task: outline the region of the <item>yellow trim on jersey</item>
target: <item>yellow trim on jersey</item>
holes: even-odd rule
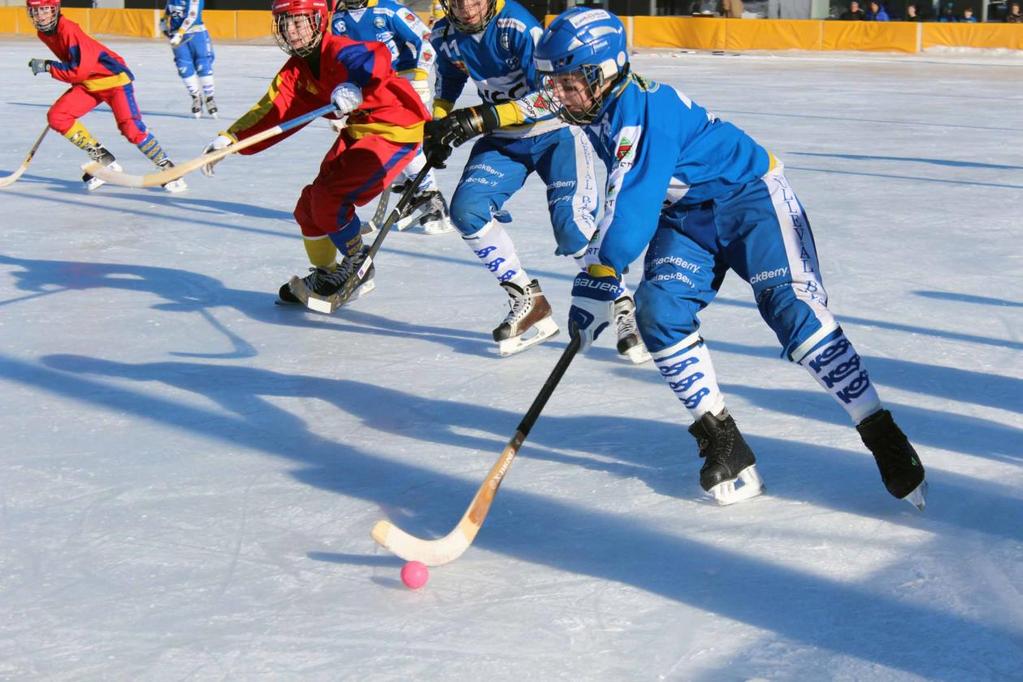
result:
[[[404,78],[408,78],[409,74],[414,76],[409,80],[419,81],[428,80],[429,74],[427,71],[419,68],[414,68],[401,71],[398,72],[398,75]]]
[[[450,101],[439,98],[435,98],[434,101],[432,114],[434,119],[440,119],[445,117],[454,109],[454,103]]]
[[[354,139],[359,139],[368,135],[377,135],[389,141],[400,143],[422,143],[424,133],[424,122],[419,122],[409,127],[404,127],[393,124],[392,123],[349,123],[345,129],[348,135]]]
[[[592,264],[587,267],[587,272],[590,276],[599,278],[606,277],[613,277],[618,279],[618,275],[612,267],[602,264]]]
[[[768,173],[772,172],[777,167],[779,163],[777,159],[772,152],[768,152],[769,158],[769,164]]]
[[[87,80],[83,82],[83,86],[90,91],[100,91],[122,86],[131,83],[131,79],[126,72],[109,76]]]
[[[337,248],[329,238],[325,237],[315,238],[303,237],[304,246],[310,262],[314,267],[318,267],[330,270],[335,270],[337,266],[336,261]]]
[[[225,134],[237,140],[238,134],[250,128],[259,123],[273,107],[273,103],[279,92],[279,84],[281,80],[281,76],[279,73],[272,81],[263,97],[245,114],[234,122],[228,129]]]

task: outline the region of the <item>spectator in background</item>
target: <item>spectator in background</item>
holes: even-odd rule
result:
[[[1011,3],[1009,11],[1005,18],[1005,22],[1010,23],[1023,23],[1023,13],[1021,13],[1021,7],[1019,1]]]
[[[961,17],[960,22],[965,23],[977,23],[977,18],[973,14],[973,9],[968,7],[964,9],[962,19]]]
[[[883,7],[876,0],[872,0],[869,4],[869,11],[866,13],[865,20],[872,21],[890,21],[889,16]]]
[[[957,23],[958,19],[955,14],[954,9],[954,2],[951,0],[945,4],[939,16],[938,21],[942,23]]]
[[[839,18],[840,20],[853,21],[861,21],[865,19],[865,14],[856,0],[852,0],[849,5],[849,9],[841,14]]]
[[[728,18],[742,18],[744,7],[743,0],[721,0],[721,16]]]
[[[917,8],[915,4],[908,4],[906,8],[906,14],[903,21],[912,22],[919,22],[923,20],[918,13]]]

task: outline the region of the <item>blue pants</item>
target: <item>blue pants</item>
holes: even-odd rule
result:
[[[729,196],[694,207],[670,206],[662,212],[657,230],[647,250],[643,280],[636,293],[637,323],[647,347],[655,356],[682,343],[699,328],[698,313],[712,301],[730,268],[752,286],[759,311],[784,348],[783,356],[797,362],[838,326],[827,307],[827,294],[822,283],[812,232],[804,211],[779,167]]]
[[[180,77],[185,78],[195,75],[201,77],[213,75],[213,65],[215,57],[211,40],[208,31],[201,31],[196,33],[186,34],[182,43],[173,49],[174,60]]]
[[[535,171],[547,186],[547,201],[557,244],[556,255],[573,255],[585,249],[595,229],[595,218],[599,196],[592,147],[580,129],[566,127],[527,138],[507,138],[488,135],[475,142],[457,189],[450,201],[451,219],[463,236],[471,236],[488,224],[509,198],[522,187],[527,176]]]

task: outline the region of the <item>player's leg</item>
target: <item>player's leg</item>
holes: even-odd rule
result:
[[[309,304],[310,300],[330,301],[355,272],[364,252],[360,221],[354,209],[372,200],[394,181],[401,169],[411,161],[417,146],[413,143],[395,143],[373,134],[354,141],[343,131],[322,161],[319,173],[312,183],[303,189],[294,214],[301,229],[307,254],[312,266],[310,274],[303,278],[294,277],[278,291],[283,302]],[[352,300],[373,290],[373,266],[352,296]],[[340,264],[335,259],[339,250],[342,256]]]
[[[397,229],[401,230],[416,224],[420,225],[424,233],[432,235],[453,232],[455,228],[451,220],[449,206],[437,184],[434,171],[430,170],[417,189],[410,206],[396,223]],[[427,163],[421,147],[411,162],[403,170],[399,176],[399,181],[391,191],[399,196]]]
[[[111,166],[116,170],[121,170],[114,157],[92,134],[78,119],[97,106],[102,100],[80,85],[74,85],[53,103],[47,113],[47,120],[50,127],[61,134],[77,147],[85,151],[92,160],[105,166]],[[102,185],[103,181],[85,173],[82,178],[87,190],[91,191]]]
[[[726,258],[733,269],[751,284],[761,315],[774,331],[784,349],[784,356],[804,367],[848,414],[876,459],[885,484],[891,494],[899,498],[914,497],[910,501],[919,506],[923,503],[924,470],[914,449],[882,404],[861,358],[827,307],[828,297],[822,281],[812,231],[803,208],[779,168],[740,192],[719,203],[719,221],[723,233],[744,235],[731,241]]]
[[[493,274],[508,297],[510,311],[492,333],[502,356],[519,352],[557,333],[558,329],[553,320],[550,306],[537,281],[530,278],[523,267],[511,238],[495,214],[502,215],[501,208],[511,195],[522,186],[529,171],[527,162],[508,151],[519,140],[499,140],[486,136],[475,143],[451,202],[451,219],[465,242],[484,266]]]
[[[191,99],[191,114],[198,119],[201,115],[202,105],[199,77],[196,71],[190,38],[172,48],[175,65],[179,75]]]
[[[698,443],[700,457],[704,458],[700,479],[702,488],[721,504],[729,504],[761,494],[763,486],[755,467],[755,458],[726,408],[707,346],[699,334],[698,314],[714,297],[726,270],[713,251],[713,240],[702,246],[692,235],[715,232],[712,208],[695,208],[690,210],[676,209],[662,215],[660,225],[647,251],[643,279],[636,292],[637,318],[639,329],[661,375],[695,421],[688,429]]]
[[[217,118],[218,108],[214,97],[215,93],[214,72],[213,68],[215,57],[211,39],[208,31],[201,31],[196,33],[190,42],[190,47],[199,83],[202,90],[202,100],[208,115],[213,118]]]
[[[171,169],[174,165],[156,138],[146,127],[142,119],[141,112],[135,99],[133,85],[129,84],[98,93],[111,108],[120,131],[126,139],[136,145],[140,152],[162,170]],[[188,188],[185,181],[180,178],[163,185],[167,191],[178,192]]]

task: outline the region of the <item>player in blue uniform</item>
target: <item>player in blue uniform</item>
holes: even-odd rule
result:
[[[216,118],[218,109],[214,97],[214,84],[213,65],[215,57],[211,39],[202,19],[204,0],[167,0],[161,23],[161,30],[168,39],[173,50],[175,65],[192,99],[191,112],[197,119],[201,116],[203,105],[211,118]]]
[[[751,285],[760,313],[778,337],[786,357],[804,367],[847,412],[876,460],[887,491],[922,508],[926,489],[924,470],[911,444],[882,405],[861,359],[828,309],[813,238],[804,210],[784,177],[781,163],[740,129],[716,118],[673,87],[648,81],[630,72],[624,28],[618,18],[604,10],[575,8],[560,15],[540,38],[535,54],[544,89],[562,119],[584,128],[608,169],[607,196],[596,242],[596,261],[575,279],[569,325],[587,347],[607,324],[624,269],[646,249],[644,277],[636,293],[637,320],[643,338],[665,380],[696,421],[690,428],[706,461],[701,470],[701,486],[724,505],[762,492],[754,457],[725,407],[707,348],[699,334],[698,312],[711,302],[730,268]]]
[[[429,41],[430,29],[409,9],[395,0],[341,0],[331,19],[331,33],[362,41],[376,41],[385,44],[392,56],[392,66],[397,74],[410,81],[414,89],[428,109],[433,105],[429,77],[436,61],[433,48]],[[447,203],[437,185],[434,172],[430,171],[421,184],[409,208],[397,223],[399,230],[418,221],[426,234],[439,234],[454,231]],[[407,183],[413,179],[427,162],[421,150],[402,172],[403,181],[394,187],[394,192],[401,193]]]
[[[523,268],[510,237],[501,223],[511,219],[501,207],[523,184],[530,173],[536,172],[547,186],[547,200],[559,255],[572,256],[584,267],[589,242],[596,227],[595,217],[599,196],[592,147],[582,132],[557,119],[546,107],[538,91],[532,54],[542,29],[529,12],[513,0],[442,0],[448,15],[435,23],[431,39],[437,52],[437,80],[435,86],[434,121],[427,124],[424,146],[429,157],[443,160],[453,147],[479,134],[484,136],[474,144],[451,203],[452,219],[468,245],[506,291],[511,311],[492,333],[502,355],[518,352],[559,332],[538,281],[530,277]],[[620,334],[619,351],[638,363],[648,357],[636,331],[632,296],[623,293],[617,307]],[[451,111],[468,80],[474,81],[483,105]]]

